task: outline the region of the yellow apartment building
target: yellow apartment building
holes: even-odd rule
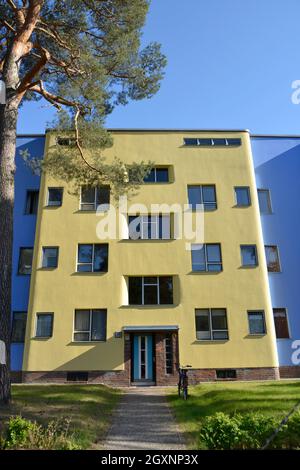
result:
[[[279,378],[275,333],[249,135],[247,131],[113,130],[114,146],[104,152],[108,160],[116,156],[126,163],[151,160],[155,165],[136,195],[128,203],[128,212],[118,220],[117,236],[109,239],[99,237],[98,224],[112,209],[97,215],[98,204],[115,203],[109,196],[109,188],[82,188],[80,196],[70,194],[66,184],[43,173],[41,182],[23,366],[23,380],[27,382],[54,381],[83,381],[121,385],[142,384],[176,384],[178,365],[191,365],[189,376],[192,383],[210,380],[238,379],[243,380]],[[203,239],[189,239],[176,233],[173,209],[169,213],[164,209],[150,214],[151,204],[179,205],[195,224],[197,215],[202,214]],[[46,138],[45,158],[50,147],[56,145],[57,133],[48,131]],[[147,209],[139,210],[133,204],[143,204]]]

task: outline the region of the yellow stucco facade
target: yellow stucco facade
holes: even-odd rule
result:
[[[179,360],[181,364],[189,364],[195,369],[276,368],[278,364],[274,329],[259,211],[249,137],[248,132],[114,131],[114,146],[105,152],[108,159],[116,156],[125,162],[152,160],[157,166],[170,166],[172,175],[170,183],[144,184],[129,203],[160,204],[188,204],[187,185],[215,184],[218,209],[204,214],[204,243],[221,243],[223,271],[216,273],[192,273],[191,252],[186,249],[186,240],[106,240],[109,246],[108,273],[76,273],[77,247],[79,243],[101,243],[96,234],[96,226],[100,219],[92,212],[79,211],[79,197],[70,194],[62,181],[54,181],[46,173],[42,177],[33,264],[23,367],[23,372],[44,371],[115,371],[124,369],[124,331],[121,338],[113,333],[123,331],[124,326],[178,326]],[[170,306],[126,306],[126,276],[144,276],[173,275],[174,293],[174,304]],[[80,343],[73,340],[74,310],[107,308],[107,340],[103,342]],[[227,308],[229,340],[196,340],[195,308]],[[183,137],[240,138],[243,144],[235,147],[191,147],[183,145]],[[35,338],[36,316],[40,312],[52,312],[54,317],[52,338]],[[262,335],[250,335],[247,311],[265,311],[266,333]],[[42,246],[59,246],[58,268],[54,269],[41,269]],[[257,246],[258,266],[254,268],[241,267],[240,244]],[[251,196],[251,206],[242,208],[236,207],[234,191],[235,186],[249,186]],[[64,188],[62,207],[53,208],[46,205],[48,186]],[[48,147],[55,144],[55,134],[49,132],[46,140],[45,159]]]

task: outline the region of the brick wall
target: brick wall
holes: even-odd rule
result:
[[[171,374],[167,374],[166,369],[166,360],[165,341],[167,334],[165,333],[156,333],[154,338],[155,342],[155,348],[156,370],[156,385],[176,385],[178,382],[178,376],[177,369],[179,360],[178,355],[178,335],[176,331],[171,334],[172,345],[173,359],[172,369],[173,369]]]
[[[189,370],[188,375],[190,384],[197,384],[197,383],[210,381],[235,380],[245,381],[250,380],[275,380],[279,379],[279,372],[278,368],[264,368],[236,368],[236,379],[217,379],[215,369],[199,369]]]
[[[281,366],[279,369],[280,374],[280,378],[300,378],[300,366]]]

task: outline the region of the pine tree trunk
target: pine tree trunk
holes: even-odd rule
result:
[[[0,364],[0,402],[8,403],[11,395],[10,388],[10,359],[11,303],[12,258],[13,238],[13,218],[14,196],[15,153],[16,143],[16,129],[18,109],[18,101],[14,98],[7,101],[6,105],[1,105],[0,112],[0,339],[5,343],[6,355],[6,365]]]
[[[16,133],[18,110],[20,100],[16,95],[16,89],[19,78],[18,75],[19,68],[17,60],[18,56],[11,49],[6,62],[2,76],[6,86],[6,103],[0,106],[0,341],[3,341],[5,345],[5,364],[0,364],[0,403],[9,403],[11,395],[10,372],[10,350],[11,328],[11,298],[13,231],[14,186],[15,165]]]

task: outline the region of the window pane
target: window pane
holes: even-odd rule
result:
[[[159,278],[160,305],[161,304],[173,304],[173,281],[172,277],[163,276]]]
[[[263,334],[265,333],[264,314],[261,312],[254,312],[252,313],[248,313],[249,323],[249,328],[250,334]]]
[[[91,340],[96,341],[105,341],[106,339],[106,321],[107,315],[106,310],[93,310],[92,315],[92,325],[91,336]]]
[[[95,208],[95,193],[96,189],[91,187],[86,186],[81,188],[81,210],[94,210]]]
[[[156,168],[156,181],[159,182],[167,182],[169,181],[168,172],[168,168]]]
[[[212,329],[214,330],[218,330],[227,329],[227,323],[226,310],[224,309],[213,309],[211,310],[212,316]]]
[[[227,144],[226,139],[219,138],[219,139],[217,138],[215,139],[213,139],[213,144],[216,146],[226,146]]]
[[[202,186],[203,199],[203,203],[209,203],[207,202],[213,203],[211,202],[216,202],[216,197],[215,188],[214,186],[204,185],[206,186]]]
[[[128,281],[129,295],[129,304],[136,305],[141,305],[142,303],[142,277],[129,277]]]
[[[216,340],[225,340],[229,339],[228,332],[229,331],[213,331],[213,339]]]
[[[155,168],[151,169],[150,173],[148,173],[148,175],[144,177],[144,181],[145,183],[150,182],[155,182],[155,169],[153,169]]]
[[[200,138],[202,139],[198,139],[199,146],[200,145],[207,146],[211,146],[212,144],[212,139],[204,138]]]
[[[81,263],[92,263],[93,245],[91,244],[79,244],[78,247],[78,262]]]
[[[204,245],[197,244],[193,244],[192,247],[191,253],[192,259],[192,270],[195,271],[204,271],[206,270],[205,257],[205,250]]]
[[[241,246],[242,260],[242,265],[245,266],[256,266],[257,264],[257,259],[256,246],[254,245],[243,245],[245,246]]]
[[[61,206],[62,202],[63,190],[62,188],[48,188],[48,205],[51,206]]]
[[[27,313],[25,312],[13,312],[12,329],[12,336],[11,341],[14,342],[24,342],[25,338],[26,323]]]
[[[158,290],[156,285],[145,285],[144,288],[144,304],[147,305],[153,305],[153,304],[157,305],[158,303]]]
[[[273,311],[276,334],[277,339],[278,338],[283,338],[281,339],[289,338],[289,332],[287,316],[286,309],[280,308],[274,308]]]
[[[201,204],[202,202],[201,195],[201,191],[200,186],[189,186],[188,189],[188,199],[190,207],[191,208],[194,210],[196,209],[196,204]]]
[[[31,274],[32,267],[33,249],[34,248],[20,248],[19,262],[18,273],[21,274]]]
[[[207,255],[207,259],[208,263],[222,262],[221,261],[221,256],[220,245],[218,244],[207,244],[206,247]]]
[[[156,276],[153,276],[149,277],[144,277],[144,284],[153,284],[157,285],[158,284],[158,280]]]
[[[52,335],[53,315],[51,314],[39,314],[37,315],[36,336],[39,337],[51,337]]]
[[[51,268],[56,268],[58,264],[58,248],[56,247],[44,247],[43,250],[43,254],[42,267]]]
[[[94,248],[94,272],[106,272],[108,269],[108,244],[96,244]]]
[[[241,144],[241,139],[237,138],[229,138],[231,139],[227,139],[227,142],[229,146],[240,146]]]
[[[271,206],[270,195],[268,190],[263,190],[259,189],[258,191],[258,195],[260,211],[262,213],[267,213],[265,214],[271,213]]]
[[[108,186],[101,186],[97,188],[96,197],[97,195],[97,202],[96,200],[97,205],[109,205],[110,201],[110,187]]]
[[[196,312],[195,320],[196,324],[196,335],[197,339],[211,339],[210,328],[210,321],[209,310],[205,309],[197,309]]]
[[[90,311],[88,310],[76,310],[75,313],[75,331],[89,331],[90,329]]]
[[[74,333],[74,341],[89,341],[89,333]]]
[[[29,215],[30,214],[37,214],[38,204],[39,191],[35,190],[30,190],[32,191],[27,191],[26,197],[26,201],[25,214]]]
[[[280,272],[280,268],[278,250],[277,246],[265,246],[266,259],[267,263],[268,271],[271,272]]]
[[[198,144],[198,139],[196,138],[184,138],[184,145],[189,146],[199,145]]]
[[[250,197],[249,188],[247,187],[236,187],[235,190],[236,202],[237,206],[249,206],[250,204]]]

